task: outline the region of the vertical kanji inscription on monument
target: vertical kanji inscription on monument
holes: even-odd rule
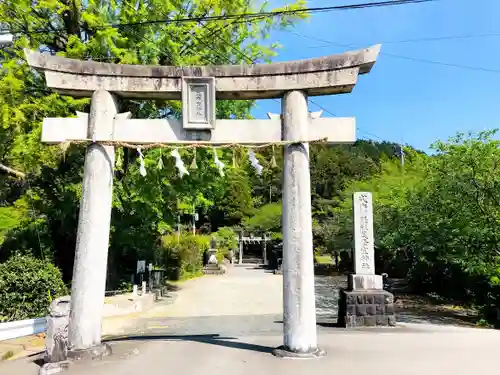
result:
[[[353,194],[354,218],[354,256],[355,274],[360,275],[375,275],[374,249],[373,218],[372,198],[372,194],[368,192],[358,192]]]

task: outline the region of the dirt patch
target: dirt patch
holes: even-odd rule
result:
[[[45,333],[41,333],[41,334],[23,337],[15,339],[0,341],[0,361],[5,360],[9,360],[16,359],[20,357],[37,353],[44,350],[45,346]]]

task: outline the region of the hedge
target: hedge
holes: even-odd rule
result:
[[[51,263],[29,256],[22,256],[16,255],[9,258],[7,261],[0,265],[0,321],[11,321],[46,316],[50,304],[54,298],[68,294],[68,290],[62,279],[61,271]]]

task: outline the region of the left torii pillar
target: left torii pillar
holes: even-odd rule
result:
[[[115,156],[114,146],[106,146],[93,141],[87,148],[85,158],[83,186],[80,205],[71,295],[71,310],[69,322],[68,343],[68,357],[75,359],[90,357],[99,357],[110,353],[110,347],[101,343],[101,328],[104,303],[111,216],[113,184],[113,172]],[[110,92],[103,90],[97,90],[92,96],[90,113],[88,117],[88,131],[87,138],[92,139],[103,139],[104,135],[110,136],[113,132],[113,124],[118,111],[117,102]]]

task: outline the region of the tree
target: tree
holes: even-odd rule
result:
[[[272,204],[267,204],[259,208],[255,215],[243,221],[243,225],[245,229],[252,231],[269,232],[273,232],[274,236],[281,236],[281,229],[282,207],[281,203],[270,203]]]
[[[417,292],[432,292],[454,300],[484,306],[485,311],[491,311],[491,306],[498,305],[500,293],[498,282],[500,266],[499,237],[499,175],[497,169],[500,163],[499,141],[491,140],[492,132],[486,132],[476,135],[465,136],[460,134],[446,142],[438,142],[433,145],[436,154],[430,157],[406,149],[409,158],[403,169],[397,161],[383,160],[381,172],[363,181],[351,181],[344,194],[350,197],[354,191],[371,191],[374,198],[374,223],[377,264],[378,272],[389,271],[393,276],[406,277]],[[338,226],[329,227],[332,233],[330,246],[332,250],[343,247],[345,243],[352,240],[352,200],[346,199],[335,211]]]
[[[358,140],[354,145],[337,145],[333,146],[315,145],[311,149],[311,172],[313,223],[313,230],[315,250],[321,252],[332,252],[336,255],[345,250],[349,250],[352,246],[351,225],[351,215],[339,216],[337,211],[342,202],[350,201],[349,185],[359,183],[379,174],[385,161],[395,159],[394,151],[395,143]],[[409,156],[414,153],[414,149],[408,148]]]
[[[268,61],[275,53],[280,44],[268,42],[271,29],[288,27],[308,16],[304,13],[249,19],[244,17],[232,19],[202,20],[206,16],[247,13],[267,9],[267,1],[259,7],[247,0],[205,0],[183,1],[159,0],[5,0],[0,3],[0,26],[16,35],[15,46],[1,49],[0,62],[0,104],[2,127],[0,133],[0,164],[27,172],[27,176],[21,190],[14,184],[12,176],[0,176],[0,186],[9,187],[9,193],[3,192],[6,207],[23,198],[33,208],[5,226],[18,229],[9,232],[2,246],[2,255],[21,248],[39,248],[50,255],[62,270],[65,281],[71,280],[83,164],[83,150],[82,146],[48,147],[39,142],[43,117],[72,117],[76,110],[89,111],[89,99],[79,100],[50,93],[45,86],[43,76],[32,71],[25,62],[22,48],[26,47],[67,57],[117,63],[167,65],[235,64]],[[109,277],[113,284],[132,270],[138,257],[151,260],[159,237],[175,228],[176,215],[189,213],[188,207],[195,207],[211,217],[210,208],[214,202],[221,203],[228,192],[236,194],[225,208],[230,214],[220,224],[237,222],[252,211],[246,171],[230,173],[222,179],[214,168],[208,164],[210,150],[198,150],[198,168],[181,180],[168,153],[157,149],[147,152],[145,161],[148,173],[145,178],[139,175],[137,155],[134,150],[118,148],[112,220]],[[121,100],[122,111],[131,111],[134,118],[150,118],[179,117],[181,103],[174,101],[158,101],[141,102]],[[249,118],[253,101],[218,101],[217,118]],[[299,0],[285,6],[291,10],[305,7],[305,1]],[[229,165],[230,151],[225,151],[219,156]],[[193,157],[192,151],[181,151],[184,157]],[[161,158],[164,165],[161,170],[156,167]],[[25,224],[30,221],[37,223],[37,227]]]

